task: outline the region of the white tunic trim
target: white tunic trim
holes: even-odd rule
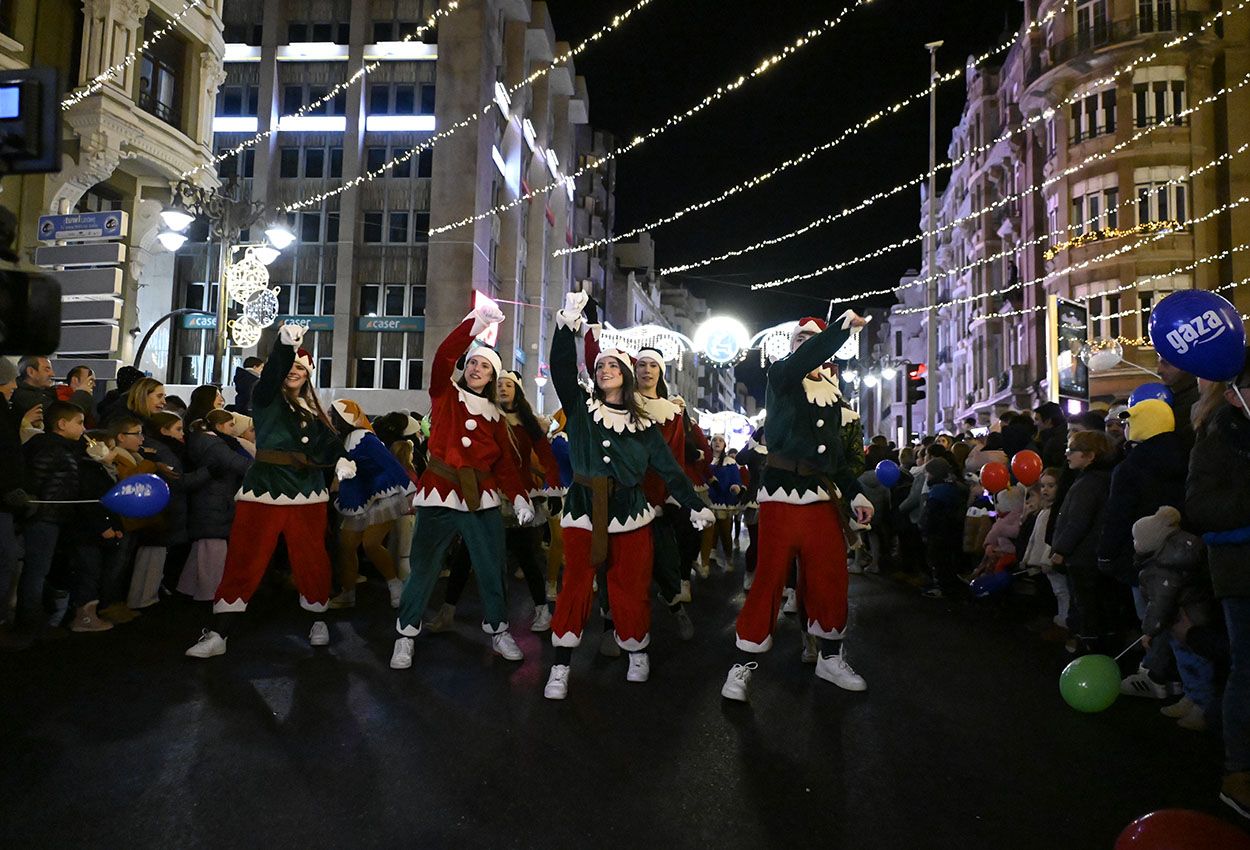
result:
[[[470,508],[458,492],[452,491],[448,492],[445,496],[441,496],[436,490],[423,488],[419,490],[413,500],[413,504],[417,507],[439,507],[468,512]],[[501,506],[501,498],[498,490],[491,490],[480,493],[480,511]]]
[[[301,494],[293,497],[285,494],[275,496],[268,493],[258,493],[246,490],[240,490],[236,495],[236,501],[252,502],[285,506],[324,503],[329,501],[329,491],[322,489],[309,494]]]
[[[638,395],[641,406],[648,417],[656,423],[664,424],[681,414],[681,407],[668,399],[647,397]]]
[[[650,420],[635,421],[627,410],[618,410],[607,405],[598,399],[592,398],[587,401],[587,408],[595,422],[617,433],[635,433],[643,431],[651,424]]]
[[[805,376],[803,382],[803,387],[807,401],[819,407],[829,407],[837,405],[841,397],[841,393],[832,381],[823,379],[813,380]]]
[[[779,502],[788,504],[803,505],[829,501],[830,497],[822,485],[813,490],[806,490],[801,492],[797,489],[789,491],[782,487],[775,492],[771,492],[762,486],[758,492],[758,503],[773,502]]]
[[[608,528],[609,533],[620,533],[632,531],[646,526],[651,523],[656,514],[654,507],[649,505],[640,513],[630,517],[624,522],[615,517],[611,519]],[[588,515],[583,515],[579,517],[564,515],[561,519],[561,528],[577,528],[589,531],[593,531],[592,518]]]

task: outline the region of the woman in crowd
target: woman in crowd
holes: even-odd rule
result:
[[[1046,533],[1058,488],[1060,470],[1050,468],[1043,471],[1034,491],[1030,493],[1032,512],[1022,526],[1022,534],[1027,540],[1022,561],[1025,567],[1031,570],[1040,570],[1046,577],[1057,602],[1057,612],[1053,619],[1056,626],[1067,630],[1070,599],[1070,593],[1067,576],[1057,571],[1051,561],[1052,552],[1046,541]]]
[[[191,422],[187,439],[187,458],[194,469],[207,471],[208,479],[201,487],[189,494],[188,536],[191,542],[191,549],[177,586],[178,591],[198,601],[211,601],[223,576],[229,536],[235,513],[235,496],[253,459],[234,436],[234,415],[224,410],[212,408],[201,418]]]
[[[565,572],[553,622],[552,640],[557,652],[543,695],[550,699],[566,698],[572,650],[580,644],[593,596],[592,584],[597,567],[606,564],[609,597],[619,646],[630,654],[627,681],[642,682],[649,678],[650,607],[649,602],[653,550],[650,524],[654,515],[641,486],[648,466],[659,470],[674,498],[692,512],[691,522],[702,529],[714,520],[639,403],[629,356],[617,349],[602,351],[593,359],[594,388],[588,400],[577,379],[576,334],[584,323],[582,312],[588,299],[584,293],[569,293],[557,319],[550,359],[553,384],[566,415],[574,480],[564,504]]]
[[[253,394],[253,413],[257,434],[257,458],[246,474],[237,500],[222,582],[214,595],[214,623],[186,653],[190,657],[207,658],[223,654],[235,619],[243,613],[270,562],[280,536],[285,538],[294,580],[300,594],[300,605],[316,617],[326,610],[331,588],[331,566],[325,543],[328,499],[327,472],[332,469],[340,481],[355,475],[355,465],[344,457],[342,445],[320,402],[311,380],[314,367],[312,356],[299,347],[306,329],[300,325],[284,324]],[[309,633],[310,645],[323,647],[329,643],[329,631],[324,621],[316,618]]]
[[[740,469],[736,460],[728,454],[728,446],[725,436],[717,434],[711,438],[712,452],[710,462],[712,476],[708,481],[708,493],[716,519],[715,524],[704,531],[702,541],[701,561],[709,570],[718,547],[724,554],[723,572],[732,572],[734,547],[732,536],[733,517],[740,510],[740,495],[743,489]]]
[[[104,425],[110,424],[114,418],[125,415],[134,416],[144,424],[145,432],[150,439],[159,431],[151,426],[150,421],[153,415],[164,410],[166,406],[166,394],[164,384],[152,378],[142,377],[135,381],[125,395],[124,405],[115,405],[109,409],[107,421],[103,422]]]
[[[219,388],[215,385],[201,385],[192,391],[187,410],[184,416],[184,420],[188,427],[192,424],[205,419],[210,411],[224,408],[225,404]]]
[[[492,651],[510,661],[520,661],[524,657],[509,631],[503,577],[505,554],[503,521],[499,507],[506,493],[518,522],[526,525],[535,515],[528,497],[528,487],[516,465],[506,422],[495,402],[497,379],[503,368],[498,353],[486,345],[472,346],[476,337],[505,318],[493,304],[474,309],[437,349],[429,386],[432,406],[428,465],[415,498],[418,509],[411,556],[411,574],[404,587],[396,626],[398,633],[390,663],[393,670],[412,667],[414,640],[421,631],[422,617],[443,566],[444,555],[457,534],[463,539],[475,570],[483,608],[483,630],[491,636]],[[456,377],[456,362],[465,356],[463,373]]]

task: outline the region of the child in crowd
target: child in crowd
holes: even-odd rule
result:
[[[1066,576],[1055,570],[1051,562],[1052,551],[1046,541],[1046,531],[1050,523],[1050,516],[1058,489],[1060,470],[1049,468],[1044,470],[1031,496],[1033,500],[1033,512],[1022,525],[1021,538],[1026,540],[1022,562],[1030,571],[1039,570],[1046,575],[1057,603],[1057,612],[1053,619],[1056,626],[1066,630],[1069,611],[1070,595]]]
[[[126,604],[130,584],[132,564],[141,530],[155,526],[161,521],[159,517],[143,519],[122,519],[122,536],[118,546],[120,553],[117,559],[106,563],[106,571],[102,581],[99,614],[115,624],[129,622],[140,615]],[[111,417],[108,432],[113,448],[111,455],[113,468],[119,481],[140,474],[159,474],[160,470],[155,461],[155,453],[144,447],[145,437],[143,421],[129,414],[119,414]]]
[[[97,615],[105,579],[120,572],[119,560],[127,554],[121,545],[124,535],[121,518],[99,503],[76,506],[75,521],[68,528],[67,550],[72,552],[74,560],[69,601],[75,612],[70,628],[74,632],[98,632],[111,630],[113,623]],[[107,432],[95,432],[86,438],[86,450],[78,456],[79,488],[77,499],[100,499],[117,483],[117,474],[114,464],[115,451]]]
[[[208,478],[200,487],[187,495],[189,510],[187,533],[192,546],[178,581],[177,590],[199,601],[211,601],[223,575],[229,535],[235,512],[235,495],[253,458],[234,436],[236,415],[222,409],[212,409],[203,418],[190,423],[186,457],[195,470],[207,470]]]
[[[956,585],[957,563],[963,531],[963,519],[967,497],[966,488],[956,477],[951,462],[944,457],[935,457],[925,465],[928,487],[921,518],[921,528],[925,543],[926,560],[931,578],[922,595],[929,598],[941,598]]]
[[[1027,491],[1023,486],[1017,484],[1000,491],[995,497],[995,518],[985,538],[983,558],[974,573],[974,578],[991,573],[1001,572],[1014,566],[1016,562],[1016,540],[1020,533],[1024,515]]]

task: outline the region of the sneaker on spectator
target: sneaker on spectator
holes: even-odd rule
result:
[[[310,629],[309,637],[310,645],[315,647],[326,646],[330,643],[330,638],[327,624],[323,621],[317,620]]]
[[[816,664],[819,659],[819,643],[816,637],[805,631],[801,633],[802,643],[802,647],[800,659],[802,664]]]
[[[548,680],[544,689],[544,697],[553,700],[564,700],[567,695],[570,667],[566,665],[556,664],[551,669]]]
[[[692,603],[691,588],[691,580],[682,580],[680,584],[681,589],[676,601],[688,604]]]
[[[393,653],[389,666],[393,669],[407,669],[412,666],[414,642],[412,638],[402,636],[397,638],[394,645]]]
[[[329,601],[328,608],[337,610],[354,608],[356,603],[356,597],[355,586],[343,590],[336,596]]]
[[[215,631],[204,629],[196,644],[191,647],[185,652],[185,656],[205,659],[226,653],[226,639]]]
[[[629,655],[629,664],[627,672],[627,681],[640,683],[645,682],[649,679],[649,655],[645,652],[631,652]]]
[[[864,679],[856,673],[845,659],[845,648],[843,647],[837,655],[827,656],[822,653],[816,663],[815,673],[817,677],[830,682],[848,691],[865,691],[867,687]]]
[[[1188,697],[1182,697],[1182,699],[1172,704],[1165,706],[1160,709],[1160,713],[1164,716],[1169,718],[1178,720],[1186,716],[1195,705]]]
[[[721,693],[724,698],[742,702],[749,702],[749,687],[752,673],[758,666],[756,662],[750,662],[746,664],[734,664],[728,674]]]
[[[1204,710],[1195,704],[1190,709],[1186,714],[1177,721],[1177,725],[1181,728],[1193,731],[1201,732],[1206,730],[1207,724]]]
[[[506,630],[493,635],[491,639],[492,650],[497,654],[509,661],[522,661],[524,656],[521,650],[520,650],[510,632]]]
[[[859,575],[864,573],[864,567],[859,563],[858,559],[852,559],[848,561],[847,570],[849,574]]]
[[[1168,695],[1166,686],[1153,680],[1149,675],[1148,671],[1143,667],[1139,667],[1137,672],[1126,677],[1121,681],[1120,692],[1126,695],[1159,700],[1165,699]]]
[[[106,620],[101,619],[97,616],[96,609],[98,603],[92,602],[77,609],[74,619],[69,629],[76,633],[102,632],[113,629],[113,624]]]
[[[783,592],[784,597],[784,601],[780,611],[785,614],[798,614],[797,594],[794,588],[786,588]]]

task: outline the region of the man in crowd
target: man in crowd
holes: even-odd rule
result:
[[[18,376],[17,387],[12,396],[11,403],[13,408],[20,417],[32,408],[37,406],[44,407],[58,400],[54,385],[54,373],[48,357],[36,355],[26,355],[17,364]]]
[[[1195,440],[1192,422],[1190,416],[1191,409],[1198,400],[1200,393],[1196,379],[1192,374],[1181,370],[1159,356],[1158,361],[1158,371],[1163,383],[1171,390],[1173,397],[1172,407],[1175,420],[1176,435],[1181,439],[1186,453],[1192,450]]]
[[[1066,454],[1068,435],[1068,424],[1060,404],[1053,402],[1046,402],[1034,410],[1038,431],[1037,438],[1044,467],[1055,467],[1062,468],[1066,466]]]

